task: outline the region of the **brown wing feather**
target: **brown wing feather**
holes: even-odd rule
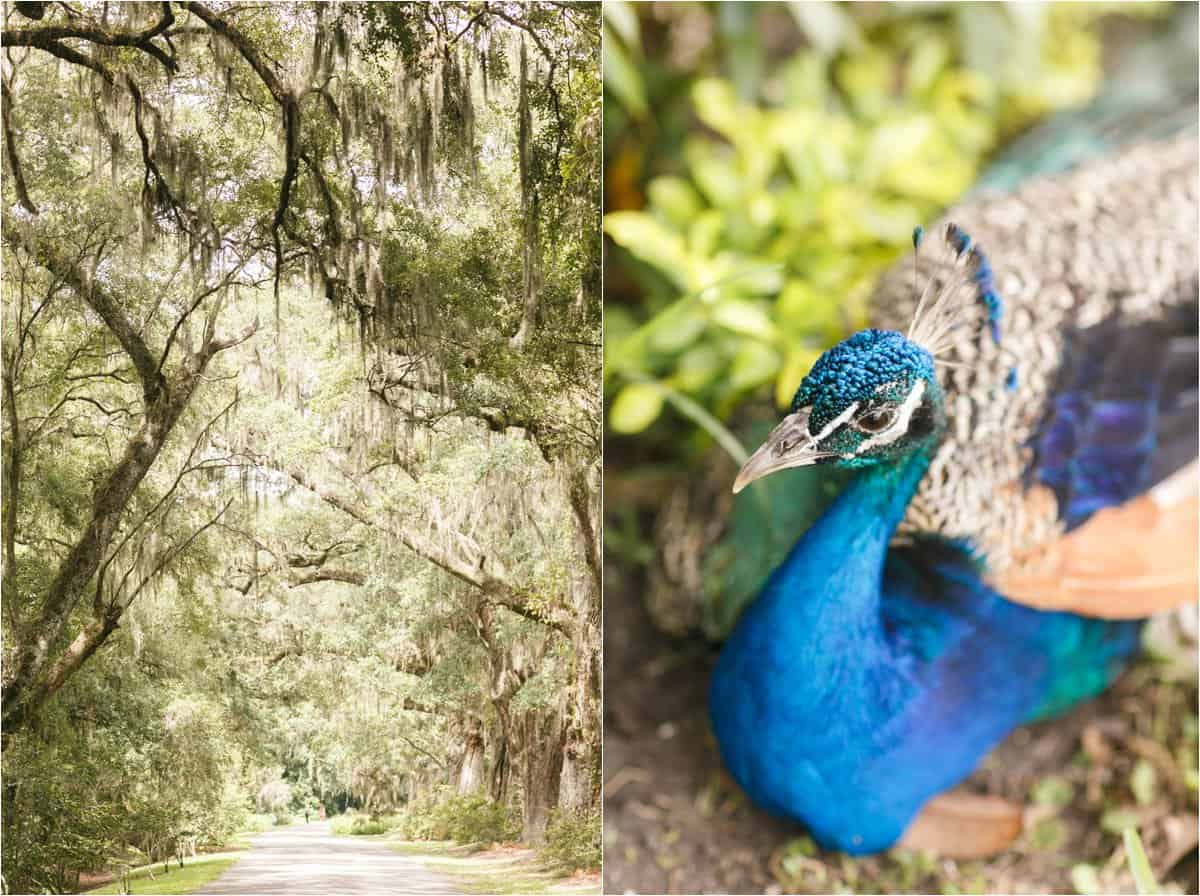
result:
[[[1198,544],[1200,540],[1200,472],[1194,462],[1144,494],[1121,505],[1099,511],[1080,527],[1017,560],[1006,572],[995,577],[992,584],[1009,599],[1042,609],[1065,610],[1087,616],[1114,619],[1141,618],[1188,603],[1195,603],[1200,597],[1200,575],[1198,571]]]

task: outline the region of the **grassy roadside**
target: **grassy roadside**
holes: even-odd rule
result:
[[[397,852],[419,859],[427,868],[451,878],[466,894],[598,894],[602,888],[599,872],[567,876],[546,866],[533,849],[518,845],[500,846],[483,850],[446,841],[405,841],[384,836],[373,837]]]
[[[194,892],[210,882],[234,865],[242,856],[236,852],[224,852],[199,856],[186,862],[182,869],[173,864],[168,873],[164,873],[162,862],[132,870],[130,876],[132,894],[186,894]],[[122,892],[119,879],[97,889],[86,891],[90,894],[117,894]],[[150,871],[154,871],[154,878],[150,878]]]
[[[250,848],[252,839],[265,831],[290,826],[293,822],[283,825],[267,825],[241,831],[234,835],[224,850],[203,854],[186,860],[182,870],[172,859],[169,872],[164,873],[162,861],[133,869],[130,873],[133,894],[185,894],[194,892],[217,877],[239,860],[243,851]],[[91,894],[117,894],[121,892],[119,879],[115,878],[94,889],[86,888],[82,891]]]

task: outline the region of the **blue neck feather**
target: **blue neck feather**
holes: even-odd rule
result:
[[[892,537],[930,463],[937,439],[896,461],[865,467],[801,538],[742,617],[724,647],[713,674],[709,703],[713,729],[728,769],[757,804],[778,815],[802,821],[821,846],[857,853],[881,851],[894,843],[929,796],[958,784],[1015,725],[1063,709],[1103,689],[1136,647],[1138,626],[1039,611],[1009,602],[986,585],[969,553],[950,544],[922,539],[909,548],[892,546]]]
[[[891,539],[930,463],[932,446],[916,451],[894,463],[882,463],[863,469],[801,538],[772,577],[759,599],[747,611],[747,617],[762,615],[773,635],[772,642],[798,659],[820,662],[830,658],[827,650],[795,652],[797,641],[815,641],[822,644],[854,642],[883,649],[880,610],[883,569]]]

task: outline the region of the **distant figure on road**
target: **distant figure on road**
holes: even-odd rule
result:
[[[307,825],[310,821],[310,809],[306,806],[304,813],[305,818],[305,822]]]

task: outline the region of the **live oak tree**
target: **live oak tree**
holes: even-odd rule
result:
[[[104,662],[119,664],[140,605],[219,591],[186,611],[208,636],[249,611],[269,621],[270,644],[256,644],[253,624],[230,642],[228,676],[204,686],[290,719],[293,698],[336,704],[345,669],[387,668],[379,686],[358,691],[378,712],[356,714],[357,760],[326,768],[308,751],[309,783],[385,807],[444,780],[468,792],[481,785],[498,801],[524,796],[526,838],[537,839],[554,807],[594,812],[599,774],[599,146],[598,10],[594,4],[472,2],[429,4],[5,4],[2,59],[4,152],[3,534],[5,744],[42,735],[56,696],[116,639]],[[245,742],[264,763],[288,765],[306,752],[304,738],[269,745],[245,725]],[[293,604],[310,591],[318,603],[354,604],[365,616],[325,616],[326,629],[314,632]],[[331,736],[329,752],[347,758],[347,744]]]

